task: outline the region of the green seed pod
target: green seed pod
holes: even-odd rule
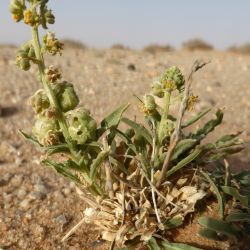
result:
[[[59,130],[59,126],[56,120],[45,118],[47,117],[38,117],[38,118],[35,123],[32,131],[34,135],[41,144],[46,146],[49,145],[54,145],[59,144],[61,140],[60,139],[62,135],[60,131]]]
[[[91,117],[89,112],[86,110],[81,108],[67,112],[66,116],[68,121],[69,127],[69,133],[72,139],[76,141],[78,145],[79,144],[83,144],[87,142],[87,141],[91,141],[95,139],[97,125],[95,120]]]
[[[44,89],[38,89],[35,94],[30,98],[30,102],[32,107],[36,114],[43,114],[50,106],[49,98],[47,96]]]
[[[170,91],[174,90],[176,88],[180,91],[182,91],[184,87],[185,82],[184,77],[181,72],[179,68],[175,66],[171,67],[164,72],[160,78],[160,81],[164,88],[169,90]]]
[[[54,24],[55,22],[55,17],[52,12],[52,10],[47,10],[49,11],[46,11],[45,15],[45,19],[48,24]]]
[[[145,95],[143,99],[144,99],[144,101],[145,109],[150,113],[154,111],[155,111],[155,110],[157,106],[155,102],[155,100],[153,96],[151,95]]]
[[[65,81],[64,82],[56,84],[54,87],[55,92],[61,108],[63,112],[66,112],[74,109],[79,103],[79,99],[76,93],[72,84]]]
[[[158,96],[156,97],[162,98],[164,95],[164,90],[160,83],[159,82],[155,82],[152,87],[152,91],[153,95]]]
[[[18,64],[16,65],[22,69],[22,70],[27,71],[29,70],[31,66],[30,63],[29,59],[25,58],[21,58],[20,61],[18,58],[16,64]]]

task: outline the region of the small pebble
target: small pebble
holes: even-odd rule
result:
[[[24,188],[22,188],[18,190],[17,193],[17,197],[20,199],[22,199],[26,196],[27,192]]]
[[[20,203],[20,207],[21,207],[26,210],[29,209],[30,205],[30,201],[32,200],[25,198],[27,199],[25,199]]]
[[[133,71],[137,70],[136,69],[136,68],[134,64],[130,64],[127,66],[128,70]]]

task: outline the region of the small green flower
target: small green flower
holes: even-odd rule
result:
[[[36,114],[43,114],[50,106],[49,98],[47,96],[44,89],[40,89],[30,98],[30,102],[32,107]]]
[[[72,139],[76,141],[78,145],[79,144],[83,144],[87,142],[87,141],[91,141],[95,139],[97,125],[95,120],[90,116],[90,112],[84,109],[80,108],[75,110],[70,111],[66,114],[69,126],[69,133]]]
[[[155,82],[152,86],[152,91],[153,95],[158,96],[156,97],[162,98],[164,95],[164,90],[160,82]]]
[[[180,92],[183,90],[185,82],[184,77],[181,72],[179,68],[175,66],[168,68],[160,77],[160,82],[162,85],[162,87],[168,91],[172,91],[176,89],[177,88]]]
[[[143,98],[143,102],[140,107],[141,107],[142,112],[146,115],[151,115],[156,109],[157,105],[156,105],[154,97],[151,95],[145,95]]]
[[[38,26],[40,21],[40,18],[38,14],[37,13],[35,8],[31,9],[28,9],[23,12],[23,15],[24,23],[31,26],[32,27]]]
[[[63,48],[63,43],[62,43],[55,37],[54,33],[48,32],[43,38],[44,46],[44,50],[48,52],[48,53],[52,55],[56,55],[58,52],[61,56]]]
[[[34,135],[41,144],[46,146],[49,145],[55,145],[60,144],[62,135],[59,129],[59,127],[58,122],[54,119],[50,119],[43,116],[39,116],[34,125],[32,131]]]
[[[24,4],[21,1],[17,0],[12,0],[9,7],[11,14],[12,12],[12,17],[15,22],[18,22],[22,20],[24,16],[23,13],[26,8]]]
[[[79,104],[79,99],[76,93],[72,84],[65,81],[64,82],[53,85],[53,88],[55,92],[57,99],[60,105],[62,111],[65,112],[72,110]]]
[[[153,112],[156,108],[158,106],[156,105],[154,97],[151,95],[145,95],[143,99],[145,107],[149,112]]]

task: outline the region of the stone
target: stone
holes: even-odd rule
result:
[[[24,199],[24,198],[27,194],[27,192],[23,187],[17,191],[17,197],[20,199]]]
[[[31,200],[27,198],[25,199],[20,203],[20,207],[24,209],[25,210],[29,209]]]
[[[29,198],[32,200],[44,200],[42,199],[46,198],[46,194],[42,192],[34,191],[33,191],[29,194]]]
[[[12,185],[18,187],[16,186],[21,186],[21,185],[23,181],[23,176],[21,175],[16,175],[18,176],[14,176],[11,180],[11,183]]]

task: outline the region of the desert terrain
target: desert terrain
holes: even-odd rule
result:
[[[81,219],[85,204],[77,196],[74,184],[57,175],[53,170],[43,166],[38,162],[42,153],[19,135],[18,130],[31,132],[34,114],[28,103],[28,99],[37,89],[41,87],[36,77],[36,67],[32,68],[31,73],[19,70],[15,65],[15,58],[16,48],[1,45],[0,50],[0,182],[0,249],[65,249],[69,250],[88,249],[108,249],[108,246],[99,241],[98,234],[90,225],[84,225],[65,243],[60,242],[65,233]],[[199,96],[200,101],[195,106],[196,111],[206,107],[212,106],[211,118],[218,107],[224,108],[225,114],[223,125],[215,131],[213,138],[219,137],[224,133],[231,133],[242,131],[241,137],[245,142],[245,150],[238,154],[229,158],[230,165],[236,171],[250,168],[250,55],[238,54],[232,52],[214,51],[189,51],[179,50],[170,52],[152,53],[119,48],[115,49],[92,49],[66,48],[62,57],[46,58],[47,65],[57,65],[62,69],[64,78],[74,84],[81,101],[80,105],[86,107],[99,122],[105,114],[112,111],[116,106],[129,102],[132,106],[127,113],[131,116],[137,116],[139,120],[143,116],[138,112],[136,100],[133,98],[133,94],[140,96],[149,91],[152,83],[167,67],[177,65],[187,75],[195,59],[211,60],[209,64],[195,75],[192,87],[193,93]],[[209,247],[204,249],[217,249]],[[197,236],[193,235],[194,241]]]

